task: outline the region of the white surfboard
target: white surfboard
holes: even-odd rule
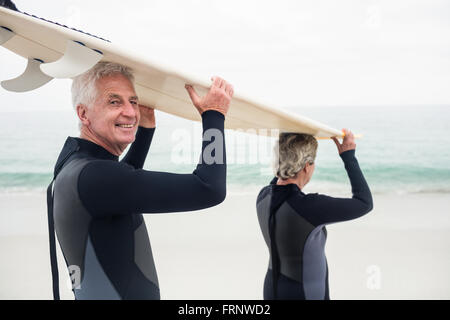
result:
[[[187,119],[197,121],[201,120],[185,89],[185,84],[191,84],[201,94],[205,94],[210,84],[156,63],[147,57],[143,57],[117,46],[102,38],[24,13],[0,7],[0,45],[28,60],[28,65],[24,73],[17,78],[4,81],[1,84],[4,89],[19,92],[33,90],[45,84],[54,78],[71,78],[87,71],[99,61],[109,61],[122,64],[132,68],[135,74],[135,86],[141,104]],[[342,137],[342,132],[323,124],[300,115],[284,111],[235,94],[225,121],[225,129],[239,129],[263,135],[270,134],[270,129],[276,129],[282,132],[292,132],[312,134],[317,138]]]

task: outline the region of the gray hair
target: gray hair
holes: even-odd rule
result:
[[[72,89],[71,87],[73,108],[76,110],[78,105],[82,104],[88,107],[96,100],[98,93],[96,84],[99,79],[109,76],[119,74],[124,76],[134,84],[134,78],[132,69],[128,67],[115,63],[102,61],[96,64],[93,68],[82,74],[73,78]]]
[[[308,163],[312,164],[315,160],[318,146],[317,140],[312,135],[292,133],[280,133],[279,140],[275,143],[274,152],[275,153],[273,167],[275,175],[283,180],[294,178],[306,165]]]

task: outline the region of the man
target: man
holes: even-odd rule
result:
[[[208,93],[200,98],[191,86],[185,85],[190,97],[202,118],[204,137],[200,161],[193,174],[176,174],[146,171],[143,167],[155,129],[154,110],[139,105],[133,84],[133,76],[128,68],[114,63],[100,62],[93,69],[73,80],[72,91],[73,103],[80,121],[80,138],[68,138],[56,164],[53,203],[49,200],[49,213],[53,207],[54,227],[74,284],[75,299],[160,299],[158,280],[147,232],[142,213],[158,213],[197,210],[217,205],[224,200],[226,193],[226,171],[224,129],[224,121],[233,93],[232,86],[216,76]],[[126,156],[120,162],[118,158],[131,142],[132,144]]]

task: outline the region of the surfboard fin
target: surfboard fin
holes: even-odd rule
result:
[[[5,43],[9,40],[14,36],[14,33],[8,28],[0,26],[0,45],[4,44]]]
[[[40,66],[43,73],[54,78],[62,79],[75,77],[89,70],[102,59],[103,55],[98,51],[89,48],[80,42],[68,40],[65,54],[57,61],[49,63],[45,63]]]
[[[1,82],[1,86],[5,89],[9,91],[16,92],[25,92],[33,90],[38,88],[44,85],[54,78],[44,74],[40,69],[40,65],[44,62],[38,59],[34,59],[30,58],[28,62],[27,66],[23,74],[16,78],[4,81]]]

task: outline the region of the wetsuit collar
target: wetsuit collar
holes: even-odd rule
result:
[[[281,185],[277,185],[278,178],[276,176],[270,183],[271,186],[272,184],[272,188],[289,190],[296,191],[303,193],[302,191],[298,186],[298,185],[291,183],[293,184]]]
[[[96,144],[88,140],[80,138],[68,138],[71,139],[75,139],[80,147],[80,152],[83,152],[89,155],[100,159],[118,161],[119,157],[111,153],[99,145]]]

